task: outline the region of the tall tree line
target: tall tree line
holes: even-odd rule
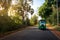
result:
[[[45,0],[45,2],[40,8],[39,6],[38,12],[41,17],[42,15],[42,18],[45,18],[47,22],[48,22],[54,25],[57,24],[57,9],[56,4],[56,0]]]
[[[24,24],[25,26],[24,21],[26,17],[27,19],[27,16],[25,16],[29,13],[27,12],[31,13],[31,16],[34,12],[33,7],[32,9],[30,3],[31,5],[33,1],[31,0],[0,0],[0,32],[2,32],[14,30],[18,28],[23,26]]]

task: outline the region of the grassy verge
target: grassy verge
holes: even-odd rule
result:
[[[60,31],[60,26],[54,26],[57,31]]]

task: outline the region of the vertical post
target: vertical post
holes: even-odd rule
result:
[[[58,0],[56,0],[56,4],[57,10],[57,28],[59,24],[59,19],[58,8]]]

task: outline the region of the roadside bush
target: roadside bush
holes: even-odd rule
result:
[[[10,17],[6,16],[0,16],[0,33],[3,33],[9,31],[16,30],[17,28],[21,28],[23,24],[22,23],[22,19],[19,19],[19,17],[16,17],[12,19]]]
[[[60,27],[56,27],[54,28],[58,31],[60,31]]]
[[[30,25],[36,25],[37,23],[37,18],[38,18],[35,14],[30,20]]]

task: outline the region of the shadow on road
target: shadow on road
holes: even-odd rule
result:
[[[43,33],[46,33],[46,37],[49,34],[51,36],[52,40],[54,38],[54,40],[60,40],[58,37],[52,33],[52,31],[56,31],[56,30],[53,30],[54,29],[50,30],[50,29],[46,28],[46,30],[41,30],[41,29],[39,29],[38,27],[33,27],[31,28],[32,31],[38,31],[38,32],[41,32],[41,33],[43,34]],[[42,32],[44,32],[42,33]],[[50,37],[48,36],[48,37]]]
[[[38,27],[29,27],[27,28],[22,31],[17,32],[17,33],[4,38],[2,39],[5,40],[59,40],[49,29],[43,30],[38,29]]]

